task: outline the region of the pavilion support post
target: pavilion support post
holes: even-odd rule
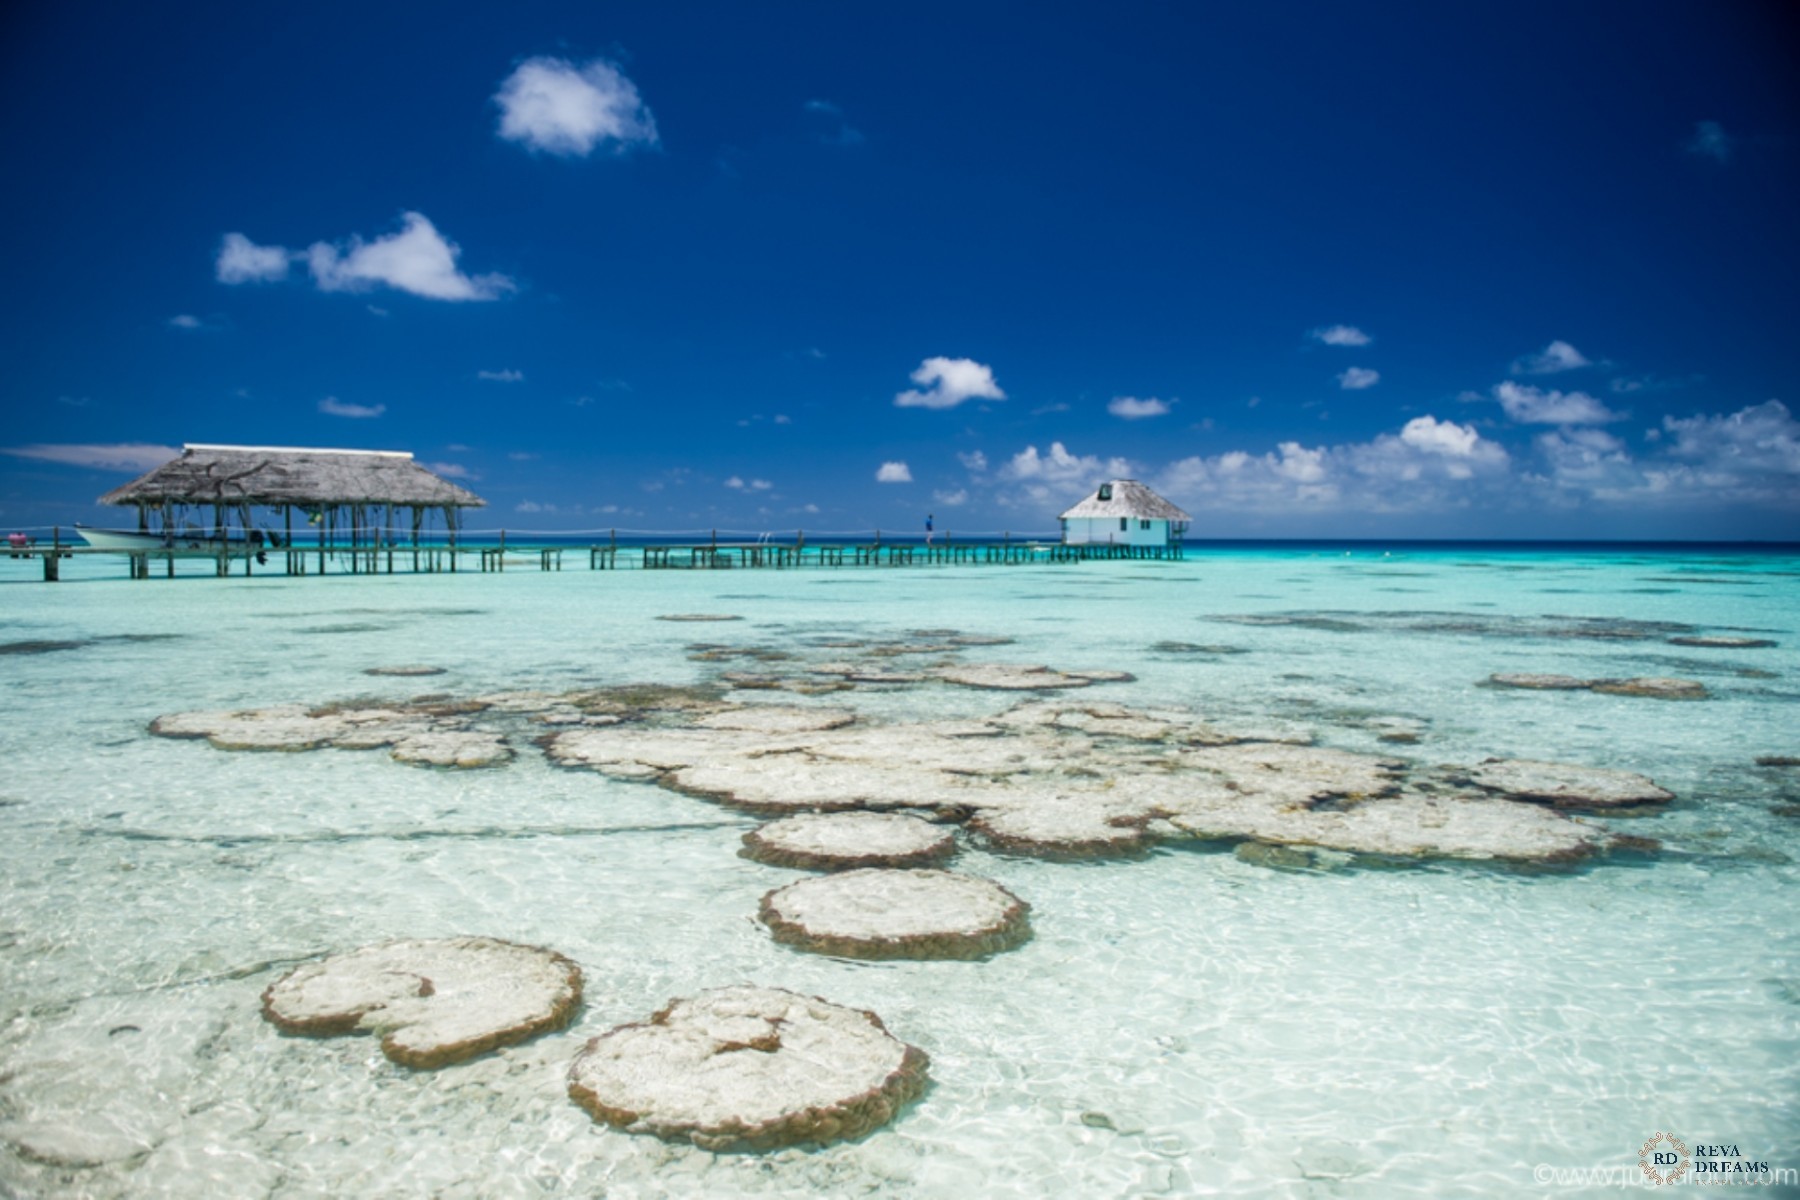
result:
[[[413,568],[415,574],[419,571],[419,552],[420,530],[422,515],[421,510],[416,506],[411,506],[411,533]]]

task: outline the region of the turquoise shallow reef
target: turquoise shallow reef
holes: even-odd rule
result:
[[[1576,1171],[1637,1172],[1640,1147],[1661,1131],[1787,1170],[1800,1163],[1800,555],[1700,550],[1397,548],[1196,550],[1181,562],[813,571],[640,571],[126,581],[118,564],[81,561],[48,586],[29,562],[0,562],[0,846],[0,1192],[45,1196],[1060,1195],[1561,1193]],[[1047,694],[958,686],[936,671],[993,662],[1093,673],[1080,702],[1170,713],[1436,771],[1499,756],[1647,775],[1676,798],[1655,810],[1568,817],[1642,842],[1554,867],[1281,852],[1241,840],[1176,838],[1078,860],[1001,849],[957,818],[955,870],[991,879],[1030,904],[1031,939],[981,960],[859,962],[778,944],[757,917],[760,898],[806,873],[740,857],[741,838],[768,817],[645,778],[557,766],[538,743],[567,724],[677,693],[719,704],[847,708],[867,728],[990,718]],[[894,1036],[930,1055],[930,1088],[891,1122],[850,1143],[726,1154],[605,1127],[568,1100],[564,1074],[586,1040],[711,987],[780,987],[877,1013]],[[582,967],[586,998],[568,1029],[432,1072],[394,1065],[369,1037],[285,1037],[261,1016],[261,992],[297,964],[386,939],[482,935],[555,949]],[[533,694],[491,721],[511,759],[468,770],[397,761],[387,748],[238,753],[149,730],[174,713],[415,701],[459,720],[463,700]],[[1510,675],[1687,680],[1700,699],[1495,686]],[[1107,787],[1110,759],[1095,755],[1090,782]]]

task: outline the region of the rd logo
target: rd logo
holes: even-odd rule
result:
[[[1680,1180],[1690,1167],[1689,1148],[1675,1135],[1658,1131],[1640,1148],[1640,1167],[1646,1177],[1656,1185],[1672,1184]]]

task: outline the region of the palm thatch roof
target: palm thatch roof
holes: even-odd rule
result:
[[[178,458],[100,497],[98,503],[113,505],[213,504],[270,506],[333,507],[345,505],[386,504],[419,508],[484,507],[486,500],[419,465],[408,452],[258,447],[187,444]]]
[[[1113,480],[1102,485],[1092,494],[1062,514],[1060,519],[1109,518],[1161,519],[1177,522],[1189,522],[1190,516],[1137,480]]]

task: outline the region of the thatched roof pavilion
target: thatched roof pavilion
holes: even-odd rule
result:
[[[147,527],[150,512],[159,513],[165,529],[171,529],[180,508],[211,505],[214,523],[222,536],[230,514],[236,514],[245,531],[252,529],[252,508],[279,509],[291,532],[293,508],[323,527],[339,525],[338,514],[345,509],[353,543],[361,533],[393,528],[394,509],[409,510],[415,541],[426,513],[439,510],[452,536],[460,523],[460,509],[486,506],[482,498],[416,463],[410,452],[187,444],[179,457],[100,497],[98,503],[138,508],[140,530]],[[384,510],[380,522],[372,519],[377,508]]]

